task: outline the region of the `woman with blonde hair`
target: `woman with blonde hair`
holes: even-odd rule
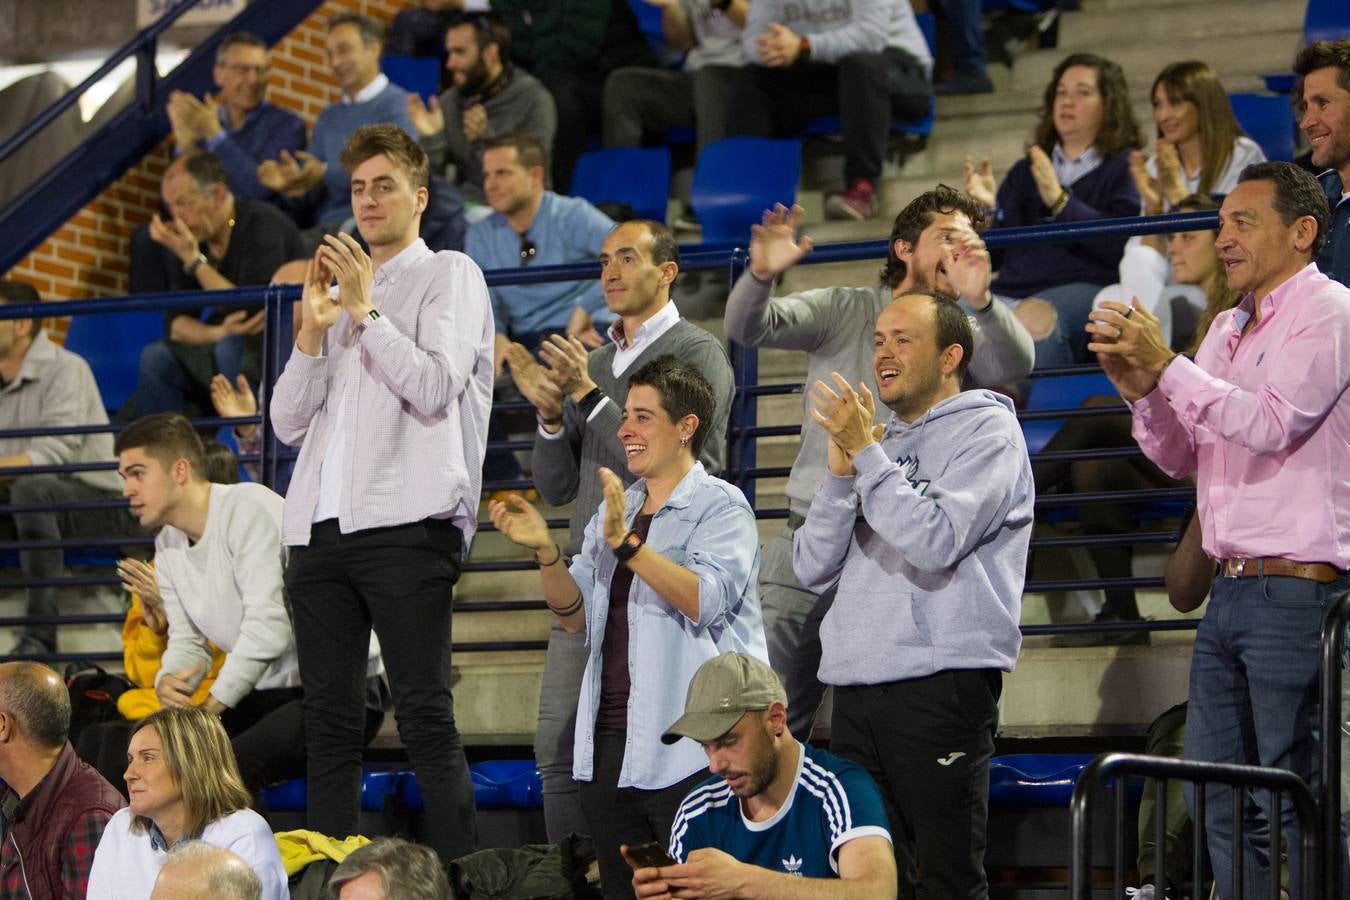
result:
[[[263,882],[263,900],[284,900],[288,896],[287,881],[275,840],[265,820],[249,808],[250,796],[244,786],[225,730],[216,716],[202,707],[168,707],[143,719],[131,736],[125,777],[131,803],[111,818],[95,853],[87,894],[89,898],[147,898],[169,849],[181,840],[196,839],[231,851],[245,860]]]

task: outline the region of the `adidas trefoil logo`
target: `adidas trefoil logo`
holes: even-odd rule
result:
[[[803,864],[803,860],[790,853],[788,858],[781,860],[784,870],[788,874],[802,877],[803,873],[800,871]]]

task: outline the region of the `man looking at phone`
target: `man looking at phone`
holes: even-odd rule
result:
[[[896,870],[885,812],[877,786],[861,767],[797,741],[787,729],[786,692],[768,665],[741,653],[727,653],[703,663],[689,685],[684,715],[662,736],[667,744],[687,736],[703,744],[713,777],[694,788],[681,805],[671,835],[668,860],[660,860],[658,847],[622,848],[634,871],[633,886],[638,898],[721,897],[829,900],[833,898],[896,898]]]

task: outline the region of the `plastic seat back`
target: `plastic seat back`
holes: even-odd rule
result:
[[[104,407],[111,415],[123,406],[136,390],[141,350],[149,343],[164,337],[164,318],[162,312],[131,312],[124,313],[72,316],[64,347],[85,359],[92,371],[99,388]]]
[[[795,139],[784,140],[744,137],[736,137],[710,143],[700,155],[695,170],[691,192],[691,204],[701,223],[704,243],[735,242],[744,246],[748,243],[750,225],[760,222],[764,210],[776,203],[790,205],[795,201],[801,170],[801,143]]]
[[[1239,124],[1248,135],[1260,145],[1267,158],[1271,160],[1287,161],[1292,159],[1294,154],[1296,125],[1288,97],[1253,93],[1235,93],[1229,95],[1230,105]]]
[[[629,205],[639,217],[664,222],[666,218],[671,176],[671,157],[669,147],[650,148],[614,148],[590,151],[581,156],[574,171],[569,193],[587,200],[593,204],[614,203]]]

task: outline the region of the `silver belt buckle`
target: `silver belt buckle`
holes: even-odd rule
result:
[[[1239,558],[1234,577],[1242,577],[1244,573],[1245,567],[1247,560],[1246,558]]]

